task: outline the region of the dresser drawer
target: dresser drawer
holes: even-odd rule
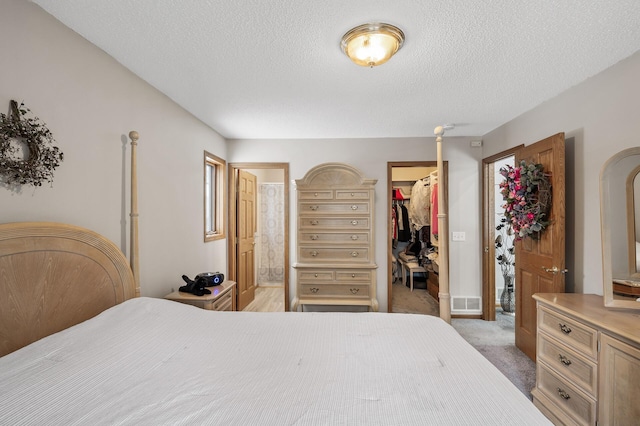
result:
[[[368,247],[322,247],[300,246],[298,249],[298,259],[302,262],[335,262],[339,263],[350,262],[359,263],[370,262]]]
[[[333,191],[329,190],[320,190],[318,191],[298,191],[298,199],[303,200],[311,200],[315,199],[320,200],[329,200],[333,199]]]
[[[595,398],[597,389],[597,367],[596,363],[579,354],[543,332],[539,332],[537,342],[538,348],[537,359],[543,361],[550,366],[558,373],[570,381],[575,384]]]
[[[326,270],[298,270],[298,281],[319,282],[330,282],[334,281],[334,272]]]
[[[597,331],[568,317],[554,311],[550,310],[541,305],[538,310],[538,327],[558,340],[563,344],[568,346],[593,360],[597,360]]]
[[[316,232],[299,232],[298,242],[305,245],[310,244],[336,243],[347,244],[360,244],[369,242],[369,234],[365,232],[330,232],[319,230]]]
[[[369,229],[370,225],[368,218],[356,217],[345,217],[341,218],[333,217],[300,217],[299,224],[301,229],[347,229],[362,230]]]
[[[537,388],[566,414],[575,420],[577,424],[586,425],[594,425],[596,421],[596,400],[581,392],[559,376],[553,373],[551,369],[542,361],[538,363],[537,380]]]
[[[369,203],[364,202],[342,203],[316,202],[299,202],[299,211],[300,215],[331,214],[349,214],[353,215],[358,214],[369,214]]]
[[[340,269],[335,271],[325,270],[299,270],[297,275],[299,281],[307,284],[320,283],[333,283],[348,284],[352,282],[370,283],[372,279],[372,272],[368,270],[352,269]]]
[[[370,271],[354,270],[337,270],[336,273],[336,280],[342,283],[346,283],[359,281],[370,282],[372,277],[371,273]]]
[[[212,305],[211,310],[220,311],[232,311],[232,304],[233,306],[232,295],[233,295],[231,291],[228,291],[224,294],[215,301],[214,301]]]
[[[321,284],[317,285],[313,284],[301,284],[300,287],[302,296],[315,296],[320,298],[333,297],[342,297],[357,298],[361,297],[365,298],[369,297],[369,285],[365,284],[355,284],[351,285],[335,284]]]
[[[360,190],[336,190],[335,194],[335,198],[339,200],[358,199],[369,199],[369,192]]]

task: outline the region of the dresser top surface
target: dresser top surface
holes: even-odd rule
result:
[[[640,310],[622,309],[614,309],[605,307],[603,297],[598,295],[590,294],[564,293],[537,293],[532,296],[540,304],[561,310],[561,311],[597,328],[610,331],[612,333],[636,343],[640,344]]]

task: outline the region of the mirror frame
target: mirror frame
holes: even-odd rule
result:
[[[638,253],[637,252],[637,228],[640,224],[638,219],[640,214],[640,202],[635,195],[637,191],[635,184],[640,185],[640,164],[629,173],[626,182],[627,219],[628,248],[629,262],[629,275],[634,278],[640,278],[640,270],[637,266]]]
[[[613,272],[612,263],[613,249],[612,232],[610,228],[612,199],[611,195],[613,191],[609,190],[611,170],[615,169],[618,163],[625,158],[632,156],[638,156],[640,161],[640,147],[634,147],[622,151],[613,156],[603,164],[600,174],[601,218],[602,254],[603,278],[603,286],[604,306],[612,308],[621,308],[640,309],[640,302],[632,299],[614,295],[613,290]],[[629,178],[633,173],[637,173],[637,168],[634,168],[623,182],[615,182],[616,184],[625,185],[624,192],[627,196],[627,203],[629,202],[628,193],[628,186]],[[627,224],[631,223],[634,218],[629,218],[630,213],[630,209],[628,205],[622,206],[627,214]],[[630,237],[622,239],[627,244],[629,245]],[[632,246],[628,246],[628,252],[631,253]],[[635,254],[635,245],[633,251]]]

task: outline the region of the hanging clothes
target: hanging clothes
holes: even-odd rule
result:
[[[409,207],[409,219],[415,230],[419,230],[425,226],[429,226],[431,222],[430,216],[431,204],[431,191],[430,178],[426,177],[415,182],[411,194],[411,201]]]
[[[434,236],[438,236],[438,184],[436,183],[432,185],[431,192],[431,232]]]
[[[397,216],[397,212],[396,208],[397,204],[394,202],[392,206],[391,213],[391,234],[392,240],[397,240],[398,236],[398,227]]]
[[[411,229],[409,218],[408,210],[406,206],[400,205],[397,213],[398,227],[398,241],[403,242],[410,241],[411,237]]]

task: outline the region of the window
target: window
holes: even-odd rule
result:
[[[224,238],[225,234],[224,205],[225,205],[224,190],[226,162],[220,158],[206,151],[204,153],[204,219],[204,241],[206,242]]]

